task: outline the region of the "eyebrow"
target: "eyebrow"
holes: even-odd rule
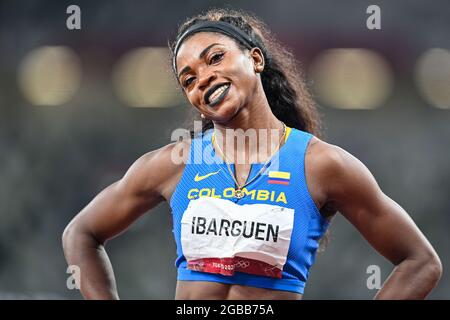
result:
[[[222,45],[219,43],[214,43],[208,46],[204,49],[200,53],[198,58],[201,59],[206,55],[211,48],[217,45]],[[189,66],[187,66],[183,68],[178,75],[178,78],[180,78],[183,74],[192,70]]]

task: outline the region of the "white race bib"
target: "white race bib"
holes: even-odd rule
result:
[[[205,272],[216,273],[232,276],[237,271],[252,274],[281,278],[283,267],[286,261],[290,243],[294,219],[294,209],[266,204],[252,204],[238,205],[228,200],[210,197],[201,197],[191,201],[183,215],[181,223],[181,242],[183,252],[188,264],[188,269]]]

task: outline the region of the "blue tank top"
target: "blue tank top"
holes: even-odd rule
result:
[[[263,172],[244,189],[245,197],[239,198],[235,197],[234,189],[235,184],[225,163],[214,151],[212,144],[212,129],[192,139],[189,158],[179,182],[170,201],[173,217],[173,232],[177,247],[177,258],[175,262],[178,272],[177,280],[194,281],[208,281],[249,286],[293,292],[303,294],[310,267],[314,262],[319,243],[328,226],[328,221],[321,216],[308,190],[305,175],[305,153],[312,135],[293,128],[287,128],[285,142],[267,164]],[[251,181],[264,165],[260,163],[253,163],[247,181]],[[234,173],[234,164],[229,164]]]

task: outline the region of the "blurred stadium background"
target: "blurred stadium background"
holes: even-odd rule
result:
[[[0,1],[0,299],[80,299],[79,291],[66,288],[67,273],[60,240],[64,227],[100,190],[121,177],[134,160],[144,153],[169,143],[172,130],[182,126],[190,108],[177,91],[166,66],[167,56],[166,41],[181,20],[208,8],[230,6],[220,1],[42,1]],[[384,191],[406,209],[440,254],[444,267],[444,277],[429,298],[446,299],[450,298],[450,283],[446,270],[450,260],[450,37],[449,2],[445,0],[427,2],[418,0],[402,1],[241,1],[228,1],[233,7],[251,11],[263,19],[282,42],[291,48],[301,62],[323,117],[325,139],[344,148],[362,160],[373,173]],[[177,272],[174,266],[175,246],[171,231],[171,215],[167,204],[163,204],[141,218],[129,231],[108,243],[107,250],[114,267],[120,295],[123,299],[173,299]],[[318,256],[305,292],[304,299],[370,299],[377,292],[366,287],[368,265],[379,265],[384,281],[393,267],[372,249],[345,219],[339,216],[333,221],[331,239],[326,251]],[[381,6],[381,30],[368,30],[366,9],[371,3]],[[68,30],[66,9],[72,3],[81,7],[81,30]]]

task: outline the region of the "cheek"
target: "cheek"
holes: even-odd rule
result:
[[[235,89],[246,94],[247,94],[254,90],[257,78],[252,66],[248,59],[244,57],[245,58],[238,59],[236,64],[233,65],[230,70],[230,75],[232,75],[232,79],[235,84]]]
[[[200,104],[200,100],[199,100],[198,96],[197,96],[192,92],[185,92],[185,96],[188,101],[193,107],[197,109]]]

